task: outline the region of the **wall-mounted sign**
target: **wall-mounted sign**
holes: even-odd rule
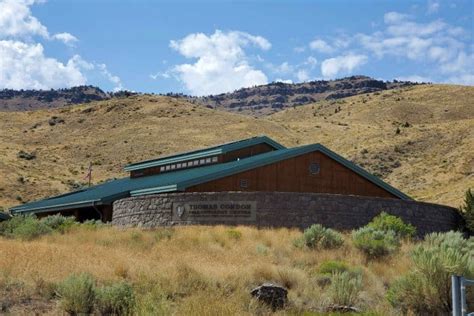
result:
[[[201,221],[205,222],[220,221],[238,222],[245,221],[256,221],[256,201],[198,201],[194,202],[173,203],[173,221]]]

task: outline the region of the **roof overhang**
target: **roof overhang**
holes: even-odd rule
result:
[[[104,204],[99,200],[88,200],[86,201],[82,201],[67,203],[53,205],[49,206],[39,207],[30,207],[24,206],[26,207],[20,206],[9,209],[12,214],[25,213],[35,212],[36,213],[41,213],[53,211],[72,209],[87,207],[90,207]]]
[[[163,186],[155,187],[144,189],[131,191],[130,194],[132,196],[139,196],[144,195],[161,193],[172,192],[178,191],[178,187],[175,183],[174,185]]]

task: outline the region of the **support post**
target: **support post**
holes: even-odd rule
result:
[[[467,315],[467,311],[466,292],[466,288],[465,279],[464,277],[460,277],[460,294],[461,310],[461,314],[462,316],[466,316]]]
[[[452,315],[455,316],[462,316],[461,313],[460,291],[460,280],[459,276],[454,275],[453,274],[451,278],[452,288]]]

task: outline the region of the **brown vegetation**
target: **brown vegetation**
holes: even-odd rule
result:
[[[89,273],[101,284],[124,280],[133,285],[137,295],[138,307],[142,312],[160,309],[162,314],[195,315],[225,315],[266,314],[271,311],[251,299],[249,292],[255,286],[266,281],[276,282],[288,288],[290,304],[284,313],[298,314],[304,311],[322,312],[332,303],[329,288],[317,281],[321,277],[319,269],[323,263],[335,260],[360,271],[362,278],[362,291],[356,295],[356,307],[382,315],[396,314],[384,297],[388,284],[411,269],[407,253],[414,246],[406,241],[397,255],[377,261],[367,261],[364,255],[353,246],[349,235],[344,235],[345,243],[340,248],[328,250],[323,249],[315,250],[296,247],[292,242],[301,236],[301,231],[285,229],[258,229],[247,227],[181,227],[172,229],[166,228],[149,231],[135,229],[121,230],[112,227],[94,228],[80,226],[63,235],[59,234],[48,235],[36,240],[27,242],[0,238],[0,295],[10,299],[10,312],[27,313],[36,307],[47,313],[56,314],[60,312],[58,301],[50,289],[73,273]]]
[[[126,175],[121,169],[127,163],[258,135],[265,134],[288,146],[293,146],[319,142],[361,165],[401,190],[419,200],[448,204],[456,207],[460,205],[466,188],[474,187],[474,154],[472,147],[474,136],[474,114],[472,107],[474,88],[470,87],[439,85],[422,85],[397,90],[390,90],[331,101],[323,101],[283,111],[267,117],[257,118],[204,108],[175,98],[142,95],[120,98],[57,109],[22,112],[0,112],[0,206],[6,207],[71,190],[84,184],[89,162],[93,163],[93,183]],[[30,160],[19,158],[21,152],[36,156]],[[55,125],[48,123],[54,118]]]

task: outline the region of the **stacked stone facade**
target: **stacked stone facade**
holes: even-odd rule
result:
[[[259,227],[294,227],[303,229],[315,223],[340,230],[349,230],[360,227],[368,223],[371,219],[382,211],[398,216],[415,226],[420,235],[432,232],[455,230],[461,225],[461,218],[455,209],[447,206],[421,202],[395,199],[330,194],[279,192],[209,192],[205,193],[175,193],[151,195],[127,198],[114,202],[112,225],[125,226],[151,227],[181,225],[194,225],[198,224],[211,225],[223,224],[230,225],[251,225]],[[219,217],[204,220],[196,219],[182,218],[176,214],[182,205],[190,202],[197,203],[207,202],[212,203],[251,203],[254,207],[255,216],[244,219],[240,218],[232,219],[223,219]]]

